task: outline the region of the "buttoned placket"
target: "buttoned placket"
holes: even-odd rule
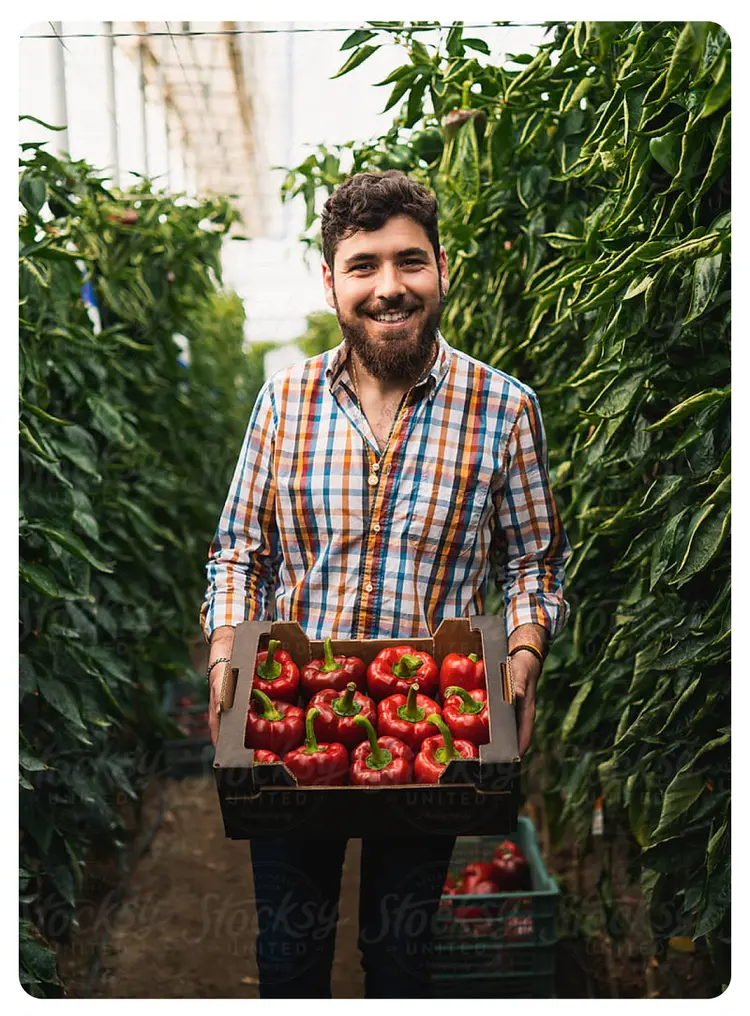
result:
[[[396,414],[392,428],[385,446],[379,457],[374,451],[369,441],[365,440],[368,463],[368,491],[374,495],[374,499],[368,498],[369,505],[368,528],[360,574],[363,582],[362,591],[369,596],[376,591],[372,580],[377,569],[377,557],[378,537],[383,526],[377,521],[381,516],[385,505],[387,487],[379,481],[390,474],[393,456],[393,446],[397,443],[400,428],[407,422],[408,410],[415,405],[413,394],[417,386],[413,385],[403,397]],[[363,605],[361,596],[357,603],[356,628],[359,637],[364,637],[360,620],[363,610],[367,611],[370,601]],[[350,373],[357,398],[357,403],[361,418],[366,421],[366,417],[362,411],[354,378]]]

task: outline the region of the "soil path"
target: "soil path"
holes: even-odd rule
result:
[[[101,976],[87,997],[104,998],[258,998],[255,956],[255,918],[253,881],[248,842],[225,839],[214,779],[210,778],[168,782],[165,818],[149,852],[140,860],[101,956]],[[334,998],[363,998],[363,977],[356,945],[360,840],[349,841],[344,869],[332,985]]]

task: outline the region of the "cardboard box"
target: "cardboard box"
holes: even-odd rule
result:
[[[334,655],[358,655],[368,665],[384,647],[407,644],[433,655],[439,667],[449,652],[475,653],[485,661],[490,719],[490,742],[479,747],[479,759],[451,761],[442,774],[438,785],[415,784],[387,787],[298,787],[292,774],[281,763],[253,765],[254,751],[244,746],[245,728],[257,653],[267,649],[270,638],[278,639],[300,668],[313,659],[323,657],[323,641],[310,640],[297,622],[243,622],[237,626],[230,664],[226,664],[222,685],[220,730],[213,764],[227,838],[240,839],[295,835],[318,839],[337,837],[506,834],[515,830],[519,800],[519,757],[514,698],[507,657],[504,617],[493,615],[443,620],[431,638],[333,641]]]

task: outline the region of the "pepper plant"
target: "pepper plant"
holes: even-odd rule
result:
[[[220,246],[237,216],[226,199],[195,200],[156,193],[144,178],[126,192],[111,190],[89,164],[52,156],[41,143],[23,144],[20,178],[20,602],[20,742],[21,984],[40,997],[62,993],[49,944],[69,939],[87,858],[113,854],[124,864],[127,846],[122,804],[138,808],[144,783],[160,767],[159,750],[164,735],[179,736],[160,711],[164,680],[190,670],[188,642],[197,632],[197,613],[205,583],[205,558],[253,402],[263,379],[262,360],[242,352],[244,314],[239,297],[221,288]]]
[[[538,693],[535,749],[544,761],[543,788],[553,837],[570,830],[590,849],[593,802],[603,794],[610,827],[625,825],[632,840],[634,860],[651,916],[654,954],[660,957],[671,937],[688,935],[707,943],[716,964],[718,986],[728,983],[729,885],[730,379],[730,39],[720,25],[708,22],[585,22],[551,25],[536,55],[517,54],[500,66],[485,41],[467,37],[459,21],[446,32],[427,22],[369,22],[345,39],[346,60],[335,76],[351,73],[382,45],[402,46],[404,61],[377,86],[391,90],[384,109],[394,109],[394,124],[380,139],[317,150],[287,175],[282,191],[287,199],[302,193],[309,209],[304,242],[318,244],[316,219],[322,201],[343,178],[342,157],[352,157],[352,172],[400,168],[434,189],[439,199],[441,235],[452,274],[441,326],[452,345],[532,385],[540,397],[550,449],[551,480],[574,551],[566,589],[572,621],[553,646]],[[599,887],[609,934],[618,934],[605,872]],[[499,609],[498,590],[488,590],[487,610]]]

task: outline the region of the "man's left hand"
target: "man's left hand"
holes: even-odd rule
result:
[[[535,715],[536,690],[537,682],[541,672],[542,664],[532,653],[522,650],[515,654],[512,659],[512,670],[516,699],[516,710],[519,745],[519,753],[522,757],[528,749],[531,740]]]

